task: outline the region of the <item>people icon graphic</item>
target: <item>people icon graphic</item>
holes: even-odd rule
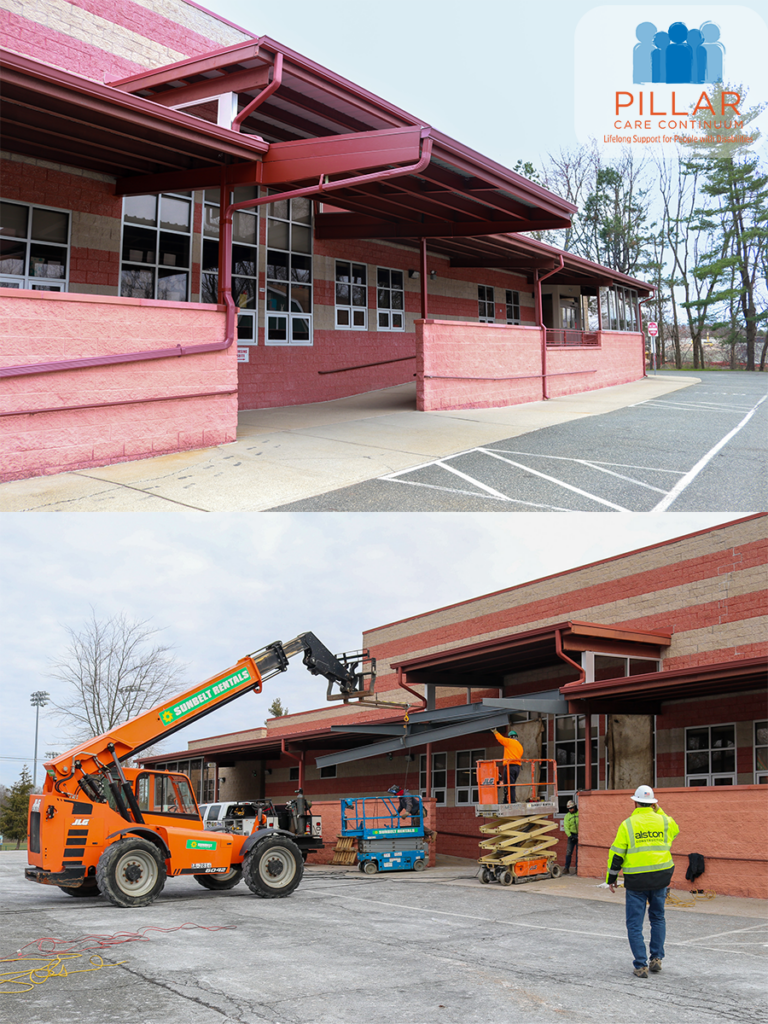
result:
[[[660,30],[651,22],[643,22],[637,25],[635,34],[638,41],[633,48],[633,82],[638,84],[649,83],[693,84],[713,83],[722,80],[724,46],[720,41],[720,29],[714,22],[706,21],[698,28],[689,29],[684,22],[673,22],[666,31]]]

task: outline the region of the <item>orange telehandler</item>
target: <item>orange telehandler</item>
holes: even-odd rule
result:
[[[164,887],[166,876],[193,875],[202,886],[215,890],[230,889],[243,878],[253,893],[264,898],[285,897],[295,890],[303,876],[303,857],[290,832],[277,828],[260,828],[246,836],[205,831],[188,777],[181,774],[122,766],[142,750],[249,691],[260,692],[264,681],[287,669],[290,658],[300,653],[310,673],[327,678],[329,699],[335,685],[345,700],[371,691],[376,663],[363,652],[334,656],[312,633],[305,633],[286,644],[276,642],[239,660],[234,666],[163,703],[45,763],[46,775],[42,793],[30,796],[26,879],[57,887],[74,897],[102,895],[117,907],[136,907],[152,903]],[[368,663],[365,671],[356,671],[362,662]]]

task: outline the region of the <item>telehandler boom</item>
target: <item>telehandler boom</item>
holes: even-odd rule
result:
[[[375,664],[365,652],[335,656],[312,633],[303,633],[287,644],[276,642],[239,660],[235,665],[97,737],[45,763],[46,775],[42,793],[30,796],[26,879],[58,887],[72,896],[104,896],[117,907],[136,907],[152,903],[164,887],[167,876],[192,875],[208,889],[230,889],[243,878],[253,893],[264,898],[285,897],[295,890],[303,876],[303,858],[290,833],[278,828],[261,828],[246,836],[205,831],[188,777],[180,774],[123,766],[142,750],[250,691],[261,692],[263,682],[287,669],[290,658],[301,653],[307,670],[328,680],[328,695],[335,685],[346,699],[369,691],[365,684],[375,678]],[[357,671],[362,661],[369,663],[366,671]]]

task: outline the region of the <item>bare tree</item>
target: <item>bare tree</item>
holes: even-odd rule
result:
[[[101,734],[158,703],[178,689],[182,666],[177,662],[170,646],[154,643],[159,630],[147,621],[130,621],[121,613],[101,622],[91,608],[91,618],[81,630],[67,629],[70,642],[63,656],[52,664],[51,676],[72,686],[72,695],[63,703],[50,702],[55,715],[76,743]]]

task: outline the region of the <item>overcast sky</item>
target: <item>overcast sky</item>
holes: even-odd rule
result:
[[[535,513],[501,516],[482,514],[265,513],[208,515],[184,512],[169,514],[5,514],[0,517],[0,563],[3,567],[0,594],[0,692],[2,696],[2,746],[0,750],[0,783],[12,784],[33,755],[35,716],[28,699],[34,690],[47,690],[58,702],[66,699],[66,686],[49,676],[50,661],[63,653],[68,641],[65,627],[80,629],[93,609],[99,619],[124,611],[130,619],[151,619],[186,666],[185,682],[194,684],[232,665],[240,657],[278,639],[285,641],[311,630],[335,652],[360,648],[363,630],[727,521],[733,515],[573,513],[566,517]],[[184,749],[189,739],[263,725],[269,703],[278,695],[291,712],[325,705],[325,684],[299,665],[266,684],[263,695],[247,695],[169,739],[170,749]],[[67,750],[61,732],[44,711],[41,715],[39,752]]]
[[[574,101],[576,25],[591,11],[625,8],[637,24],[652,19],[661,26],[665,21],[684,20],[692,27],[708,19],[726,27],[725,79],[750,86],[750,104],[768,101],[768,4],[763,0],[718,4],[684,3],[599,5],[589,0],[551,0],[537,4],[528,0],[484,0],[474,5],[463,0],[387,0],[385,4],[350,5],[348,0],[293,0],[279,5],[270,0],[209,0],[200,5],[257,35],[266,35],[373,92],[465,144],[511,168],[518,159],[538,163],[550,152],[576,145]],[[594,62],[600,63],[601,52],[627,46],[628,70],[634,41],[631,22],[618,40],[612,37],[608,18],[603,29],[589,27],[594,39]],[[768,131],[768,112],[760,121],[764,136]]]

